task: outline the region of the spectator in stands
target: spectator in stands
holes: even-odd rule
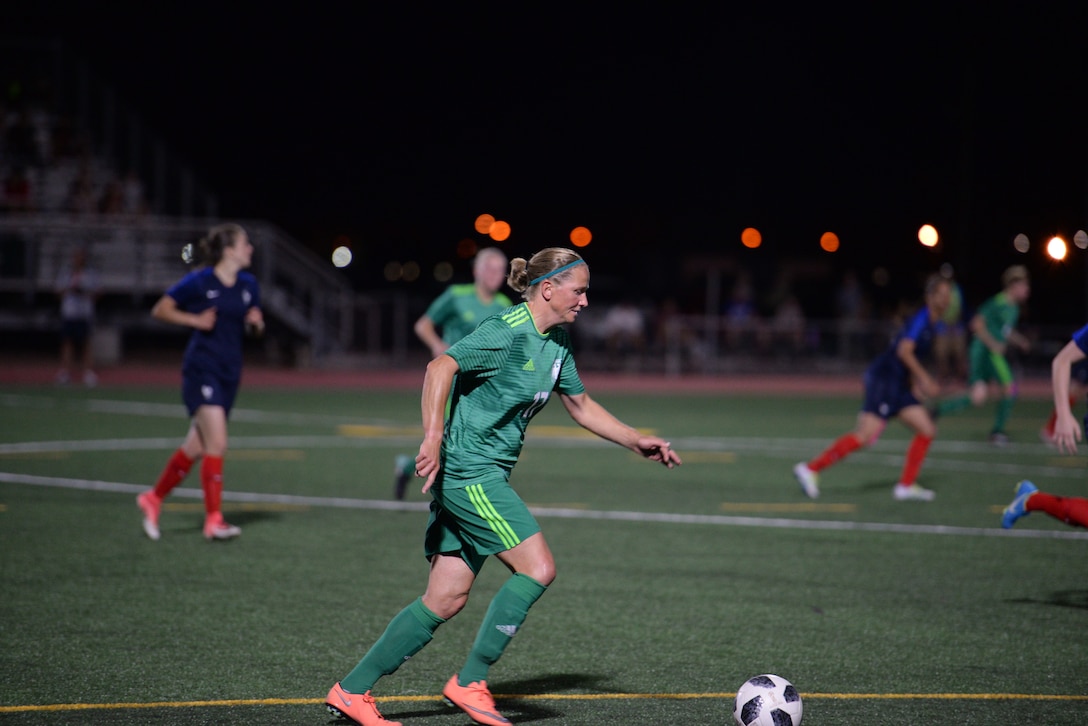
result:
[[[799,354],[804,348],[805,327],[806,323],[804,313],[799,301],[795,295],[790,294],[782,302],[775,311],[771,324],[775,344],[784,346],[785,350],[791,354]]]
[[[694,364],[700,365],[705,361],[706,355],[705,345],[675,299],[670,297],[665,299],[657,312],[654,322],[653,347],[655,351],[664,354],[667,374],[677,374],[687,366]]]
[[[27,212],[34,211],[33,190],[30,178],[25,167],[20,166],[10,168],[3,181],[3,210],[10,212]]]
[[[122,211],[127,214],[134,215],[141,215],[146,213],[149,208],[145,195],[143,183],[135,170],[129,169],[120,181],[122,197]]]
[[[93,178],[89,162],[85,162],[81,164],[78,172],[71,182],[66,203],[66,211],[78,216],[95,215],[98,210],[98,201]]]
[[[645,321],[641,310],[629,299],[623,299],[607,311],[602,322],[602,330],[605,340],[611,367],[615,369],[628,365],[637,366],[646,346]]]
[[[87,249],[80,247],[73,252],[70,263],[61,269],[56,282],[56,291],[60,299],[61,337],[60,357],[61,367],[56,377],[59,384],[66,384],[73,379],[73,374],[80,373],[84,384],[90,388],[97,384],[97,377],[93,370],[93,351],[92,340],[95,306],[99,291],[97,272],[89,266]],[[80,366],[74,365],[78,353]]]
[[[105,215],[113,215],[125,213],[125,205],[124,192],[122,184],[119,180],[114,179],[107,183],[102,193],[98,206],[99,212]]]
[[[754,294],[754,288],[750,275],[746,272],[741,272],[734,284],[730,298],[725,308],[725,329],[727,346],[734,351],[739,351],[753,346],[761,348],[766,344],[763,322],[757,309]]]

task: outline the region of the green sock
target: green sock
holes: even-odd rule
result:
[[[418,599],[406,607],[391,620],[383,634],[371,647],[354,669],[341,682],[341,688],[350,693],[364,693],[370,690],[382,676],[392,674],[407,660],[422,649],[433,637],[434,632],[445,620],[437,616],[422,603],[422,598]]]
[[[940,402],[937,406],[938,415],[943,416],[950,414],[957,413],[967,408],[971,403],[970,394],[963,394],[963,395],[947,399]]]
[[[1006,424],[1012,409],[1015,402],[1015,397],[1009,396],[999,400],[997,404],[993,432],[1004,432]]]
[[[543,595],[547,587],[528,576],[518,573],[512,576],[495,595],[482,622],[472,649],[458,676],[458,683],[463,686],[474,682],[486,680],[490,666],[498,660],[505,648],[524,621],[531,606]]]

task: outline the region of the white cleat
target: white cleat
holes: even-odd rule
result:
[[[914,500],[917,501],[931,501],[935,499],[936,493],[933,491],[922,487],[916,483],[908,485],[900,483],[894,487],[893,496],[895,500],[900,501]]]
[[[794,466],[793,472],[805,495],[812,499],[819,498],[818,474],[809,468],[806,462],[801,462]]]

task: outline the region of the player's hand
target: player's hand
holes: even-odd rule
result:
[[[247,313],[245,319],[245,326],[246,334],[252,337],[259,337],[264,334],[265,326],[263,316],[259,308],[251,308]]]
[[[217,312],[216,308],[212,307],[206,309],[195,315],[193,325],[194,328],[204,331],[211,331],[215,326],[217,318]]]
[[[1055,426],[1055,430],[1053,440],[1060,453],[1076,454],[1077,447],[1077,443],[1081,440],[1082,432],[1079,423],[1071,417],[1059,416]]]
[[[421,493],[427,493],[432,486],[440,470],[440,455],[441,441],[436,442],[424,441],[416,458],[415,476],[427,479],[421,489]]]
[[[940,393],[940,386],[931,376],[921,376],[917,382],[917,386],[923,398],[934,399],[938,397]]]
[[[656,437],[641,437],[637,443],[637,447],[642,456],[650,460],[659,462],[671,469],[682,464],[682,460],[671,448],[671,443]]]

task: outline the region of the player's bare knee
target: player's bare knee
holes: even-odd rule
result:
[[[546,586],[550,586],[557,576],[554,560],[548,558],[548,560],[535,563],[527,569],[520,571],[520,574],[526,575],[542,585]]]
[[[424,594],[422,601],[425,606],[439,617],[447,620],[453,617],[457,614],[464,608],[468,601],[469,593],[432,595],[430,592]]]

